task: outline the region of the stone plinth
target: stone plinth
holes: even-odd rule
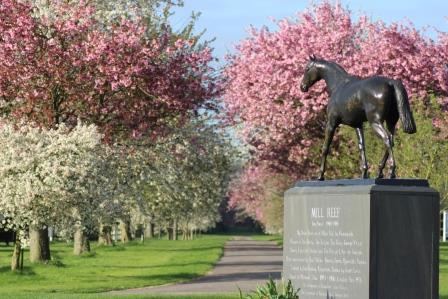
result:
[[[376,180],[341,180],[318,182],[300,182],[285,194],[283,275],[285,279],[291,279],[295,287],[301,288],[300,299],[323,299],[327,298],[342,299],[438,299],[439,215],[439,193],[430,188],[426,180],[393,180]]]

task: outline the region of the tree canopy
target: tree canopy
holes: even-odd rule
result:
[[[237,125],[241,137],[248,146],[253,155],[241,175],[241,182],[249,180],[263,189],[264,178],[276,175],[287,175],[292,180],[314,178],[325,126],[325,111],[328,100],[324,82],[317,83],[307,94],[300,91],[300,83],[310,55],[314,54],[318,57],[335,61],[351,74],[362,77],[382,75],[401,80],[411,97],[411,106],[422,105],[429,109],[431,100],[437,102],[438,112],[421,109],[417,112],[434,119],[434,126],[439,129],[430,132],[435,139],[437,134],[445,134],[447,121],[446,113],[448,92],[447,43],[447,33],[440,32],[437,40],[431,40],[410,23],[388,24],[381,21],[373,21],[364,16],[354,19],[350,11],[341,5],[326,1],[310,6],[306,11],[299,13],[295,19],[285,19],[277,21],[278,28],[272,31],[265,27],[260,29],[251,28],[250,36],[237,45],[235,54],[230,55],[223,72],[224,90],[223,98],[228,123]],[[248,207],[250,212],[253,206],[260,207],[268,192],[250,193],[250,187],[236,182],[231,192],[234,201]],[[424,157],[412,155],[416,165]],[[398,175],[408,175],[403,166]],[[345,152],[341,151],[336,155],[343,156]]]

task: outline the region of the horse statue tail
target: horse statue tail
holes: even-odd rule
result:
[[[403,131],[409,134],[412,134],[416,132],[416,125],[410,108],[408,96],[405,88],[401,81],[391,80],[390,83],[394,88],[396,102],[399,114],[399,116],[403,126]]]

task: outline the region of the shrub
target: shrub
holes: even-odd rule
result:
[[[266,285],[257,287],[257,289],[250,294],[243,295],[239,289],[240,299],[299,299],[298,293],[300,289],[295,290],[290,279],[286,282],[282,280],[282,282],[277,284],[270,278]]]

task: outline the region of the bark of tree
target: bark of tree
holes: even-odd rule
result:
[[[12,271],[16,271],[20,267],[21,263],[20,264],[21,252],[21,245],[20,240],[16,234],[15,238],[14,247],[13,253],[11,261],[11,269]]]
[[[90,243],[85,232],[79,227],[77,227],[74,234],[74,255],[80,255],[84,253],[90,252]]]
[[[32,263],[37,262],[46,262],[51,260],[51,256],[49,242],[48,232],[48,228],[30,228],[29,232],[30,238],[30,260]]]
[[[98,243],[100,245],[113,245],[112,234],[112,228],[110,225],[106,225],[100,224],[99,236]]]
[[[189,223],[187,222],[185,226],[182,229],[182,240],[188,240],[189,238]]]
[[[154,237],[154,225],[151,221],[147,221],[145,228],[145,230],[144,235],[145,239],[150,239]]]
[[[178,240],[178,223],[176,218],[174,221],[173,219],[173,238],[171,239],[175,240]]]
[[[131,232],[131,228],[130,221],[128,220],[123,220],[125,221],[120,221],[121,240],[122,243],[127,243],[132,240]]]
[[[167,227],[167,239],[169,240],[173,240],[173,231],[172,227]]]

